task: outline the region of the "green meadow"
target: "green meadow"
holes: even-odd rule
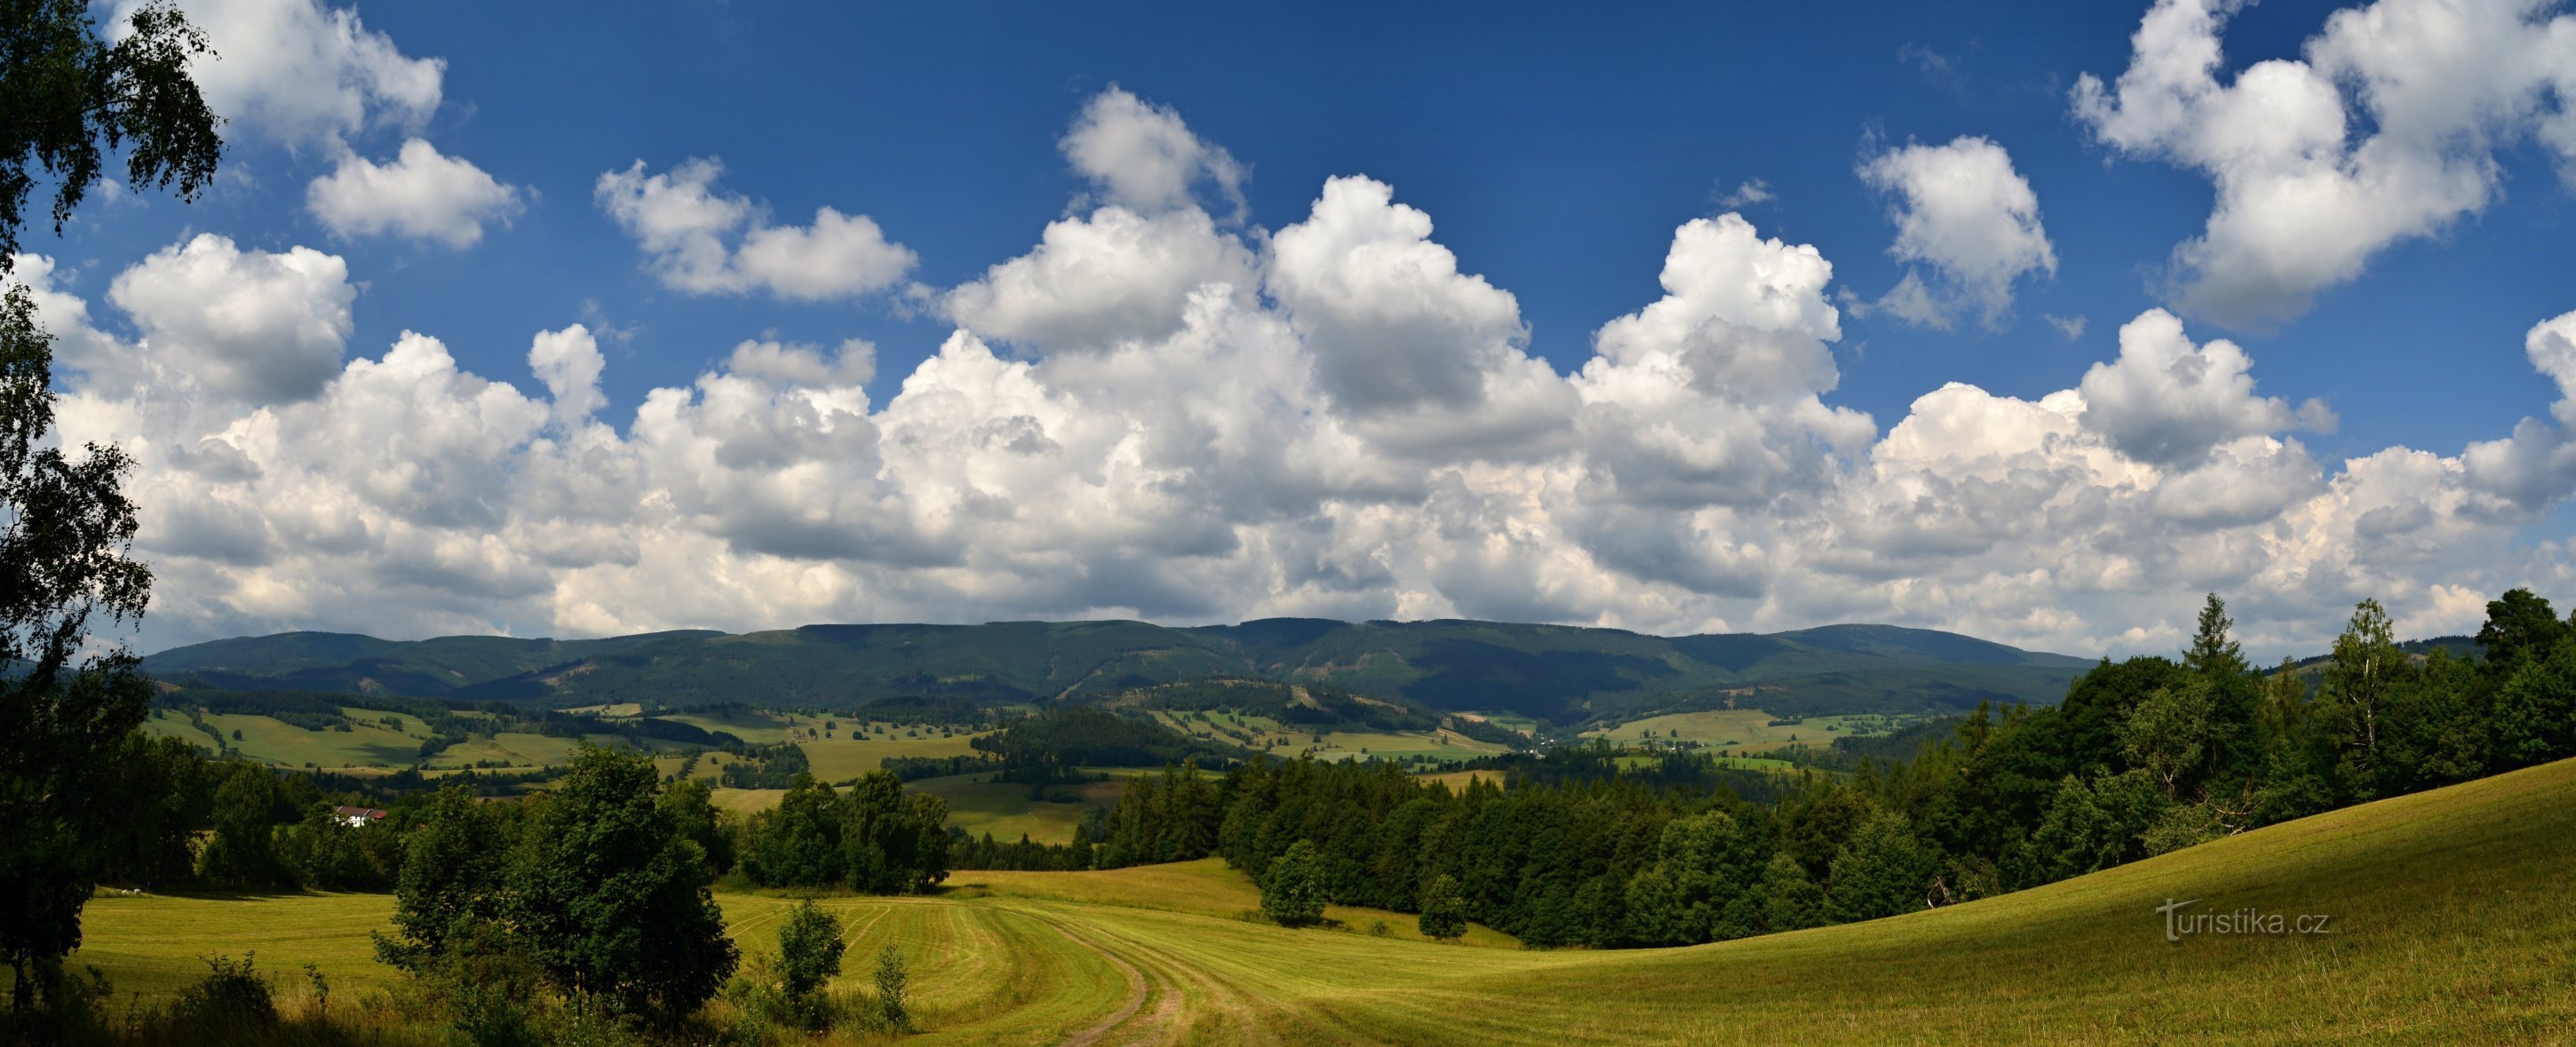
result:
[[[1340,926],[1292,931],[1242,918],[1258,897],[1246,878],[1214,861],[1081,873],[958,872],[927,898],[828,897],[860,957],[891,941],[910,954],[926,1043],[1184,1042],[1607,1043],[1613,1042],[2276,1043],[2562,1042],[2576,1036],[2576,907],[2566,887],[2576,860],[2576,760],[2297,820],[2016,894],[1862,923],[1680,949],[1528,951],[1482,929],[1461,945],[1419,941],[1402,915],[1331,909]],[[383,986],[391,976],[369,957],[367,938],[392,909],[385,895],[299,894],[248,898],[101,895],[89,908],[87,944],[72,962],[99,966],[123,992],[161,998],[204,969],[198,956],[256,951],[264,969],[292,975],[312,961],[345,993]],[[2169,941],[2165,905],[2185,899],[2187,912],[2323,919],[2318,933],[2183,934]],[[743,946],[766,950],[788,901],[765,894],[719,895]],[[855,988],[867,975],[857,964],[839,982]]]

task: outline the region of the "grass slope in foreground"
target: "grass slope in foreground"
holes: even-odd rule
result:
[[[1637,1042],[2562,1042],[2576,1037],[2576,908],[2566,889],[2576,858],[2576,760],[2287,823],[2090,876],[1986,901],[1866,923],[1684,949],[1548,953],[1440,945],[1319,930],[1288,931],[1226,917],[1250,885],[1211,864],[1072,874],[956,873],[956,889],[929,899],[835,898],[859,956],[893,940],[913,954],[926,1042],[1485,1042],[1542,1044]],[[289,972],[307,959],[346,960],[367,931],[366,906],[344,895],[237,902],[103,897],[91,908],[90,947],[74,961],[102,964],[123,990],[166,986],[196,952],[257,946],[268,969]],[[2158,907],[2170,899],[2201,899],[2192,910],[2330,915],[2330,935],[2192,936],[2169,943]],[[738,936],[765,949],[779,900],[726,896]],[[361,966],[330,971],[347,984],[382,976]]]

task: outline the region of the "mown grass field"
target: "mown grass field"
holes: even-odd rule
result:
[[[2288,823],[2028,892],[1871,922],[1685,949],[1539,952],[1439,944],[1318,929],[1291,931],[1230,917],[1251,891],[1240,876],[1207,862],[1096,873],[956,873],[947,892],[922,899],[832,898],[860,957],[891,940],[911,954],[927,1043],[1169,1042],[1238,1043],[1340,1042],[1581,1044],[1630,1042],[2549,1043],[2576,1039],[2576,906],[2567,889],[2576,860],[2576,760]],[[320,895],[248,900],[103,897],[91,907],[89,947],[74,960],[101,965],[122,989],[164,993],[192,971],[197,952],[258,950],[264,968],[288,972],[313,959],[345,987],[376,980],[363,944],[390,904],[380,897]],[[2198,898],[2197,910],[2327,915],[2329,934],[2189,936],[2169,942],[2158,905]],[[721,898],[743,942],[767,950],[784,900],[733,894]],[[857,963],[840,984],[862,984],[866,965]]]
[[[940,758],[975,754],[970,739],[983,735],[962,732],[943,737],[934,730],[923,732],[927,737],[908,737],[902,729],[856,738],[846,737],[836,730],[834,739],[801,741],[799,745],[807,757],[812,772],[818,779],[830,782],[844,782],[880,768],[883,760],[892,757],[919,757]]]
[[[1759,710],[1712,710],[1656,716],[1583,732],[1585,738],[1606,738],[1616,742],[1634,742],[1652,739],[1689,741],[1736,753],[1762,753],[1798,743],[1821,748],[1830,745],[1834,738],[1882,733],[1911,720],[1873,715],[1805,717],[1801,724],[1772,726],[1773,714]]]
[[[352,731],[311,731],[265,716],[207,713],[202,719],[221,734],[224,744],[252,758],[291,767],[406,766],[417,760],[422,733],[388,728],[378,719],[389,714],[368,710],[352,710],[364,715],[353,717]],[[200,746],[210,746],[215,740],[194,726],[183,713],[164,710],[145,720],[144,729],[180,738]],[[405,717],[407,727],[416,730],[419,722]]]

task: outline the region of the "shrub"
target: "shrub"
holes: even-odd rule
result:
[[[1324,907],[1320,865],[1316,849],[1310,841],[1300,839],[1293,844],[1271,865],[1264,883],[1261,911],[1281,926],[1296,927],[1313,925],[1321,920]]]
[[[899,949],[889,941],[877,955],[874,977],[879,1015],[887,1027],[898,1032],[912,1031],[907,1004],[909,974],[906,962]]]
[[[222,955],[204,958],[211,972],[198,982],[182,990],[175,1008],[179,1026],[239,1030],[273,1027],[280,1020],[269,981],[254,972],[254,954],[247,953],[238,961]]]
[[[785,992],[792,999],[808,998],[841,971],[841,960],[846,948],[838,921],[820,911],[810,899],[800,904],[781,928],[779,935],[779,972]]]
[[[1454,877],[1444,873],[1436,876],[1423,886],[1419,903],[1418,931],[1427,937],[1444,941],[1454,940],[1464,936],[1467,922],[1464,913],[1464,904]]]

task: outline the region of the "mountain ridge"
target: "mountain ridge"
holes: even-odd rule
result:
[[[296,632],[211,641],[147,655],[144,669],[167,680],[231,689],[296,689],[558,705],[634,699],[677,705],[732,701],[834,708],[888,697],[954,697],[991,705],[1071,700],[1182,680],[1235,677],[1323,683],[1445,710],[1504,710],[1562,722],[1758,695],[1778,711],[1940,711],[1991,700],[2053,702],[2092,660],[2022,649],[1950,632],[1850,623],[1771,634],[1700,634],[1669,638],[1610,628],[1446,619],[1410,622],[1275,618],[1225,625],[1170,627],[1135,621],[823,624],[737,634],[688,629],[583,640],[462,635],[404,642],[348,633]]]

